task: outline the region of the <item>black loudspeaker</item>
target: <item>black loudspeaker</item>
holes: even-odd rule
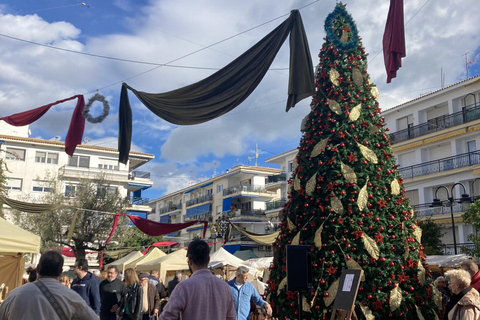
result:
[[[310,246],[302,245],[286,245],[286,255],[287,261],[286,265],[287,281],[287,291],[307,291],[312,289],[312,262],[311,257]]]

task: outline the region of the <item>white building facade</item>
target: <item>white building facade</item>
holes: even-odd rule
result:
[[[169,194],[154,200],[149,203],[153,210],[148,219],[164,223],[181,223],[196,220],[208,221],[209,225],[206,236],[216,249],[221,246],[223,231],[211,232],[210,227],[216,224],[227,225],[221,223],[222,218],[227,218],[233,223],[243,228],[247,231],[259,234],[264,234],[274,231],[270,227],[270,220],[266,215],[266,204],[281,197],[280,192],[274,191],[267,188],[266,182],[269,176],[279,175],[280,170],[276,169],[240,165],[235,167],[223,174]],[[234,229],[231,234],[225,249],[232,253],[237,251],[250,249],[260,256],[267,256],[272,255],[271,249],[264,246],[258,246],[252,241],[242,235]],[[186,245],[195,238],[202,237],[203,223],[186,229],[174,234],[170,234],[166,238]]]
[[[9,169],[5,173],[7,179],[6,186],[9,198],[20,200],[40,198],[49,190],[49,182],[58,177],[61,184],[60,189],[67,196],[74,196],[76,185],[84,178],[93,179],[103,174],[112,189],[117,189],[120,196],[130,200],[129,212],[145,217],[151,208],[145,204],[149,200],[142,198],[141,191],[151,187],[153,183],[148,172],[137,171],[139,167],[153,159],[154,155],[136,152],[130,152],[130,161],[125,165],[118,162],[118,151],[114,149],[91,145],[78,145],[72,158],[64,152],[65,143],[60,141],[29,138],[28,126],[22,127],[14,127],[7,125],[4,121],[0,121],[0,155]],[[5,211],[8,217],[8,206]]]

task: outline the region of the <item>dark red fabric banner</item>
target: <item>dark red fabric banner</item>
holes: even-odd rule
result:
[[[204,223],[203,238],[205,238],[206,230],[208,225],[208,221],[195,220],[184,223],[175,224],[161,223],[139,217],[137,216],[125,214],[137,227],[139,229],[146,234],[152,236],[158,236],[168,234],[185,229],[196,224]]]
[[[107,237],[106,244],[108,244],[109,243],[113,235],[118,223],[119,216],[118,212],[115,216],[111,231],[108,238]]]
[[[386,72],[387,72],[387,83],[390,83],[392,78],[396,77],[397,70],[402,66],[401,59],[406,56],[404,23],[404,19],[403,0],[390,0],[390,5],[383,38],[383,49]]]
[[[72,156],[78,144],[80,144],[82,139],[85,125],[85,119],[81,114],[85,105],[84,99],[83,95],[76,95],[69,98],[63,99],[47,105],[23,112],[0,118],[2,120],[13,126],[24,126],[33,123],[43,116],[52,106],[71,100],[78,98],[77,104],[73,114],[65,142],[65,149],[66,153]]]

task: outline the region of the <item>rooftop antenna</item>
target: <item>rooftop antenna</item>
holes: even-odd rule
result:
[[[213,164],[213,170],[214,168],[213,173],[213,174],[212,178],[216,176],[217,175],[216,168],[218,165],[218,164],[215,160]]]
[[[470,78],[469,77],[468,66],[471,64],[476,62],[476,59],[471,61],[468,61],[468,53],[469,53],[471,52],[467,52],[462,56],[465,56],[465,60],[466,74],[466,79]]]
[[[85,137],[83,141],[84,141],[84,144],[88,144],[91,140],[91,138],[87,137]]]
[[[441,89],[445,88],[444,87],[445,81],[445,75],[443,71],[443,67],[441,67]]]
[[[256,144],[255,155],[255,167],[259,166],[258,165],[258,144]]]

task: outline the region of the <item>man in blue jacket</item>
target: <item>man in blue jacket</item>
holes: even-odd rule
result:
[[[233,295],[234,305],[237,320],[250,320],[250,298],[256,305],[260,306],[265,307],[268,315],[271,316],[272,312],[271,306],[265,301],[261,298],[254,286],[248,281],[248,268],[244,266],[237,267],[236,278],[227,282],[230,288]]]
[[[98,315],[100,314],[100,305],[99,283],[95,276],[92,273],[88,272],[88,261],[84,258],[80,258],[76,260],[74,267],[74,272],[77,277],[72,282],[71,288],[79,294],[85,301],[90,308]]]

